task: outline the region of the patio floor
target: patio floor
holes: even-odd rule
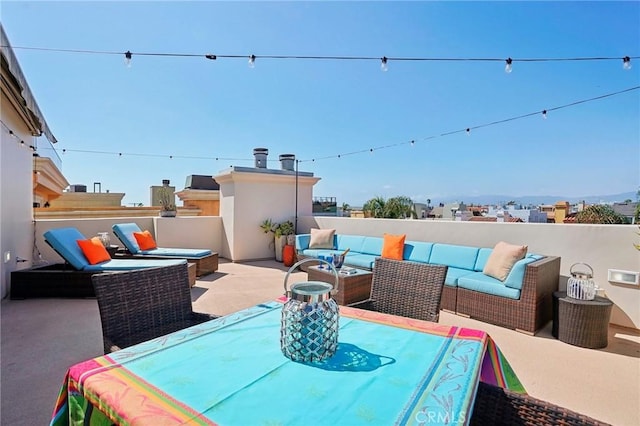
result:
[[[552,338],[550,323],[534,337],[448,313],[441,312],[440,323],[486,330],[502,350],[530,395],[616,425],[640,425],[640,332],[610,326],[608,347],[600,350],[586,349],[572,346]],[[51,299],[13,300],[4,299],[0,305],[1,323],[0,424],[33,426],[48,424],[54,404],[66,371],[70,365],[102,354],[101,328],[97,305],[94,299]],[[287,268],[274,261],[261,261],[246,263],[232,263],[221,259],[218,271],[197,281],[192,290],[195,311],[222,315],[239,310],[282,295],[284,278]],[[290,283],[307,280],[304,272],[291,274]]]

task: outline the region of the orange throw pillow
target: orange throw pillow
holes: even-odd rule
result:
[[[148,230],[141,232],[134,232],[133,234],[141,250],[151,250],[157,248],[157,244]]]
[[[94,237],[88,240],[77,240],[77,243],[90,264],[94,265],[105,261],[112,260],[109,254],[98,237]]]
[[[404,244],[406,236],[405,234],[399,235],[385,234],[384,235],[382,253],[382,258],[398,260],[403,260],[403,254]]]

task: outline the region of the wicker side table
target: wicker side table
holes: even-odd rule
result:
[[[372,272],[358,269],[355,274],[338,274],[339,278],[338,292],[332,296],[339,305],[347,305],[365,300],[370,298],[372,278]],[[313,281],[320,281],[334,284],[335,280],[334,275],[326,269],[319,269],[318,266],[311,266],[307,268],[308,280]]]
[[[566,343],[581,347],[597,349],[606,347],[608,344],[608,326],[613,303],[609,299],[597,296],[592,300],[580,300],[567,297],[565,292],[557,293],[558,301],[558,310],[557,327],[558,339]]]

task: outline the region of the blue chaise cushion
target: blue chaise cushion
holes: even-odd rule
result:
[[[142,232],[136,223],[125,223],[121,224],[115,224],[111,227],[114,233],[123,243],[127,249],[133,254],[172,258],[182,258],[195,259],[204,258],[211,255],[212,251],[208,249],[195,249],[173,248],[167,248],[159,247],[149,250],[141,250],[134,236],[134,232]]]
[[[89,263],[78,244],[77,243],[78,240],[85,240],[87,239],[78,229],[69,227],[67,228],[59,228],[46,231],[43,235],[46,242],[71,265],[78,270],[83,270]]]

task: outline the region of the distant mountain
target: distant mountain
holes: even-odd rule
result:
[[[485,195],[475,196],[463,195],[456,197],[452,197],[445,200],[433,200],[431,204],[442,202],[447,203],[456,201],[463,202],[468,205],[473,204],[479,205],[494,204],[505,204],[510,201],[514,201],[516,204],[529,205],[554,204],[559,201],[567,201],[572,204],[585,200],[586,204],[622,202],[628,199],[636,201],[636,192],[627,192],[625,193],[602,195],[592,195],[577,197],[571,197],[559,195],[537,196],[523,196],[517,197],[506,195]]]

